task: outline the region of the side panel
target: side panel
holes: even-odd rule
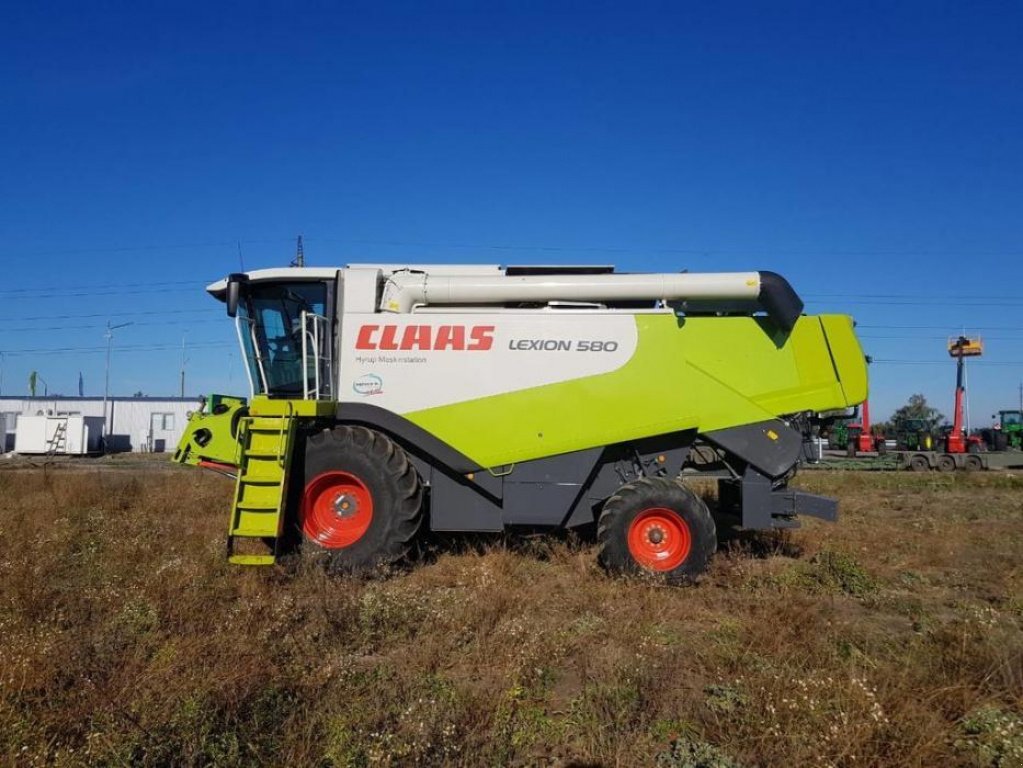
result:
[[[583,490],[587,487],[605,451],[601,447],[589,450],[524,463],[507,469],[504,474],[494,476],[485,470],[461,476],[448,473],[431,464],[425,468],[430,486],[430,528],[436,531],[501,531],[508,525],[558,526],[565,522]],[[495,494],[495,482],[500,490]]]
[[[345,314],[342,332],[342,379],[338,394],[339,401],[370,404],[404,414],[610,373],[624,367],[635,353],[639,332],[630,313],[583,313],[567,311],[393,315],[389,314]]]
[[[449,473],[430,463],[419,461],[417,467],[430,486],[430,527],[435,531],[501,531],[506,526],[566,526],[572,528],[594,523],[598,506],[620,486],[642,476],[674,476],[679,473],[695,434],[687,432],[660,436],[628,444],[586,450],[517,464],[496,476],[486,471],[458,475]]]
[[[568,516],[604,453],[604,448],[594,448],[537,461],[528,462],[513,469],[505,479],[504,490],[503,518],[507,525],[544,525],[561,524]]]
[[[635,314],[619,312],[533,311],[345,315],[339,400],[370,405],[401,415],[483,467],[494,467],[687,429],[705,432],[765,421],[786,413],[840,409],[856,403],[865,383],[865,362],[847,318],[802,317],[787,334],[764,317],[678,317],[671,313]],[[850,381],[847,393],[839,376]]]
[[[761,318],[690,318],[680,322],[672,315],[639,315],[635,317],[639,340],[636,351],[626,365],[608,373],[407,413],[406,417],[485,466],[494,466],[686,429],[704,432],[767,421],[779,415],[805,411],[823,411],[855,404],[844,392],[831,359],[821,323],[815,318],[801,318],[791,333],[782,336]],[[866,365],[857,344],[845,350],[841,363],[854,375]],[[541,361],[523,356],[523,366],[543,366]]]
[[[863,354],[855,334],[852,318],[842,315],[821,315],[820,321],[825,331],[830,352],[846,398],[849,404],[857,404],[866,400],[868,392],[867,368],[863,363]]]

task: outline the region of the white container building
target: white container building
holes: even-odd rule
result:
[[[58,421],[65,421],[65,432],[77,434],[75,441],[78,450],[70,451],[71,441],[66,441],[67,450],[57,452],[70,453],[96,452],[101,449],[100,439],[104,433],[104,404],[102,397],[23,397],[1,396],[0,401],[0,422],[4,425],[0,435],[0,452],[15,450],[23,452],[50,452],[34,450],[39,442],[50,444]],[[198,398],[112,397],[107,402],[107,419],[110,429],[105,441],[107,452],[169,452],[174,450],[184,431],[189,413],[199,408]],[[83,417],[73,422],[55,417]],[[24,438],[18,434],[24,417]],[[43,427],[39,419],[26,417],[42,417]]]

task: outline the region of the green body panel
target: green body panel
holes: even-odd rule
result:
[[[668,314],[637,315],[638,346],[634,355],[623,367],[609,373],[408,413],[404,416],[487,468],[691,428],[704,432],[762,421],[781,415],[805,411],[829,411],[855,405],[866,398],[866,363],[847,316],[803,316],[788,335],[777,332],[766,319],[747,317],[691,317],[682,319]]]
[[[825,334],[825,339],[846,399],[845,406],[858,405],[868,398],[868,374],[865,355],[855,334],[853,318],[846,315],[818,315]]]
[[[235,435],[236,425],[246,404],[246,398],[218,395],[212,395],[207,400],[204,408],[191,414],[173,457],[174,462],[189,465],[197,465],[201,462],[212,462],[234,466],[238,464],[239,443]],[[204,434],[208,432],[209,438],[201,443],[196,434]]]
[[[272,398],[260,395],[253,398],[250,408],[251,415],[272,416],[284,416],[304,418],[321,418],[335,416],[337,408],[337,402],[328,400],[313,400]]]

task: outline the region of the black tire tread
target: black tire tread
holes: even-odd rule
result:
[[[716,528],[710,513],[702,499],[679,480],[662,477],[640,478],[621,487],[605,503],[598,520],[597,538],[598,544],[598,560],[608,571],[646,574],[673,584],[689,583],[705,570],[717,546]],[[643,508],[654,504],[673,508],[688,506],[694,519],[688,520],[693,538],[693,545],[690,556],[675,570],[663,573],[653,574],[642,568],[629,554],[622,527],[626,518],[630,521]]]
[[[381,545],[369,550],[359,542],[343,549],[326,549],[307,539],[303,541],[303,550],[311,551],[315,558],[324,560],[328,570],[350,573],[371,572],[379,567],[399,564],[409,557],[423,522],[423,487],[417,471],[403,449],[385,434],[360,426],[343,426],[322,430],[308,438],[307,455],[319,455],[323,457],[342,457],[355,451],[368,459],[371,464],[379,468],[383,481],[388,483],[393,491],[394,503],[388,513],[386,522],[388,529]],[[305,481],[309,482],[311,473],[307,466]]]

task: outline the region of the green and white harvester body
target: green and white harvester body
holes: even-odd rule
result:
[[[648,573],[676,583],[700,574],[716,546],[716,524],[705,503],[680,478],[701,470],[719,476],[718,512],[751,529],[794,528],[799,514],[835,520],[836,502],[788,488],[816,415],[856,406],[867,397],[867,365],[847,315],[802,315],[803,304],[784,278],[769,272],[727,273],[621,274],[608,267],[545,267],[354,265],[341,268],[286,268],[231,275],[207,288],[235,319],[251,383],[250,398],[211,397],[189,423],[174,460],[215,469],[237,477],[229,534],[229,556],[238,563],[272,563],[278,554],[297,545],[317,553],[339,571],[365,571],[406,558],[422,530],[497,532],[511,527],[597,528],[601,560],[610,570]]]

